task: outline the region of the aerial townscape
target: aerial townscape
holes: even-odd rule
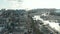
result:
[[[29,10],[19,9],[12,10],[14,9],[1,9],[0,12],[0,34],[60,34],[60,9],[33,9]]]

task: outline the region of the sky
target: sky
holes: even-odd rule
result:
[[[0,9],[4,8],[7,9],[26,9],[27,10],[40,8],[54,8],[59,9],[60,7],[60,0],[0,0]]]

